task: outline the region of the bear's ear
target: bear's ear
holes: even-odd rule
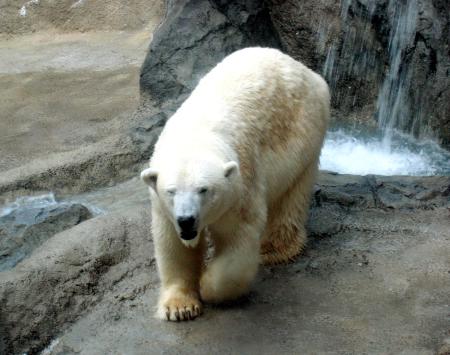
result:
[[[233,174],[238,172],[238,165],[236,162],[232,161],[231,161],[224,164],[224,176],[228,178],[229,177]]]
[[[141,179],[148,185],[154,189],[156,192],[156,185],[158,172],[154,169],[150,168],[143,170],[140,175]]]

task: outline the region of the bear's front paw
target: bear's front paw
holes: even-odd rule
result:
[[[170,321],[185,321],[194,319],[202,313],[202,305],[195,292],[184,292],[178,289],[179,290],[171,290],[163,292],[157,310],[157,318],[164,319]]]

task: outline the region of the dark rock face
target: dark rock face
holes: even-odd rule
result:
[[[217,0],[179,0],[168,2],[166,16],[161,26],[156,32],[141,70],[140,89],[143,102],[136,115],[138,123],[131,133],[147,160],[154,143],[168,117],[173,113],[197,84],[201,77],[211,69],[227,55],[241,48],[255,46],[279,47],[279,41],[273,26],[268,9],[263,2],[255,0],[241,0],[237,1]]]
[[[409,92],[412,102],[417,104],[412,107],[421,111],[421,124],[429,126],[432,131],[436,132],[445,147],[450,147],[450,30],[450,2],[443,0],[419,1],[417,29],[414,40],[414,48],[405,59],[409,61],[415,83]],[[420,133],[420,124],[413,124],[414,133]]]
[[[329,84],[332,95],[332,105],[343,117],[356,110],[358,118],[364,115],[363,110],[367,105],[373,105],[376,100],[380,84],[383,76],[384,64],[387,60],[382,44],[368,19],[367,10],[355,6],[350,9],[351,13],[341,17],[341,7],[338,2],[312,1],[280,1],[274,0],[271,5],[272,17],[283,44],[284,50],[295,58],[306,63],[310,67],[324,76]],[[350,1],[342,1],[343,6]]]
[[[18,263],[31,254],[31,252],[55,234],[72,227],[90,218],[92,213],[84,206],[80,204],[65,204],[49,203],[44,206],[34,205],[19,207],[4,215],[0,216],[0,272],[12,268]]]
[[[165,20],[155,35],[142,68],[140,83],[140,87],[143,94],[149,94],[153,100],[160,104],[167,99],[175,99],[182,95],[190,93],[201,77],[223,58],[237,49],[253,45],[278,46],[267,8],[260,1],[230,1],[218,0],[214,1],[202,0],[200,1],[169,1]]]

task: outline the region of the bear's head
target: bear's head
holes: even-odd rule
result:
[[[239,194],[239,186],[240,174],[238,165],[235,161],[224,162],[214,159],[177,159],[177,161],[171,161],[171,165],[163,164],[162,168],[156,165],[141,172],[141,179],[152,188],[152,200],[156,199],[161,208],[171,221],[182,242],[189,247],[195,247],[199,240],[200,233],[204,228],[218,220],[222,216],[235,204]]]

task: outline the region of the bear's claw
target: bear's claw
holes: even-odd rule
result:
[[[168,321],[183,321],[192,320],[201,315],[202,311],[201,305],[191,304],[189,305],[177,306],[175,305],[165,306],[165,319]],[[162,318],[164,317],[159,317]]]

